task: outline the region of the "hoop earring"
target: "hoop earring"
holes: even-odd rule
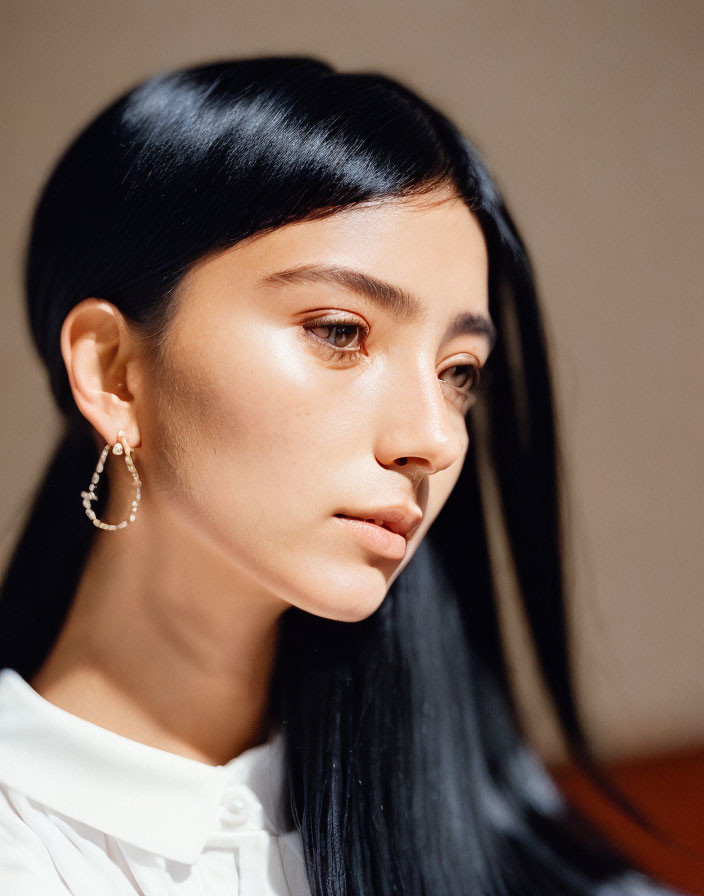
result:
[[[131,457],[131,449],[121,429],[118,433],[118,440],[112,447],[112,453],[121,456],[124,452],[125,461],[136,485],[136,497],[132,502],[129,517],[117,524],[110,524],[99,520],[91,507],[91,501],[97,500],[96,488],[108,454],[110,450],[110,445],[106,444],[99,459],[88,490],[81,493],[86,514],[96,527],[108,530],[124,529],[129,523],[134,521],[141,497],[141,489],[142,483]]]

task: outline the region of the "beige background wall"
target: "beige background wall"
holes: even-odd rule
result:
[[[3,0],[0,45],[2,121],[0,153],[0,320],[2,393],[0,533],[3,563],[23,515],[29,494],[52,445],[57,423],[41,368],[31,351],[24,321],[19,267],[31,206],[52,161],[79,127],[122,89],[158,70],[219,57],[279,52],[317,54],[346,69],[378,69],[403,79],[452,115],[488,156],[533,254],[555,357],[557,388],[571,488],[575,584],[572,612],[582,698],[599,750],[604,757],[704,742],[704,628],[702,516],[703,245],[702,120],[704,4],[696,0],[527,0],[427,0],[343,2],[332,0],[218,0],[123,0],[119,2]],[[556,743],[531,675],[520,676],[535,741],[548,757],[557,755]],[[510,604],[506,611],[518,668],[531,670]]]

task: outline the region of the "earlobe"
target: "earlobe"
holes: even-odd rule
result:
[[[112,303],[96,298],[89,298],[83,300],[71,309],[63,322],[60,339],[61,349],[74,399],[79,410],[108,443],[114,444],[119,430],[123,430],[131,446],[138,447],[141,440],[136,414],[134,396],[127,387],[127,366],[135,360],[133,342],[123,315]]]

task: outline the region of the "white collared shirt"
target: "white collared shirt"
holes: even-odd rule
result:
[[[284,735],[280,730],[266,743],[247,750],[224,765],[214,766],[139,743],[65,711],[42,697],[15,669],[0,669],[0,893],[16,896],[170,896],[310,896],[299,832],[284,830],[281,812],[282,784],[284,773]]]

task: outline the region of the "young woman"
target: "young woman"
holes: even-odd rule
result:
[[[157,76],[120,97],[82,132],[57,165],[37,205],[27,256],[26,283],[31,330],[67,424],[6,574],[0,605],[0,877],[8,894],[234,894],[560,896],[663,893],[600,840],[569,808],[523,740],[510,693],[497,620],[486,520],[495,493],[543,672],[574,756],[590,764],[568,677],[553,400],[541,321],[526,252],[494,183],[474,148],[443,115],[400,84],[377,74],[340,74],[318,59],[274,57],[216,63]]]

